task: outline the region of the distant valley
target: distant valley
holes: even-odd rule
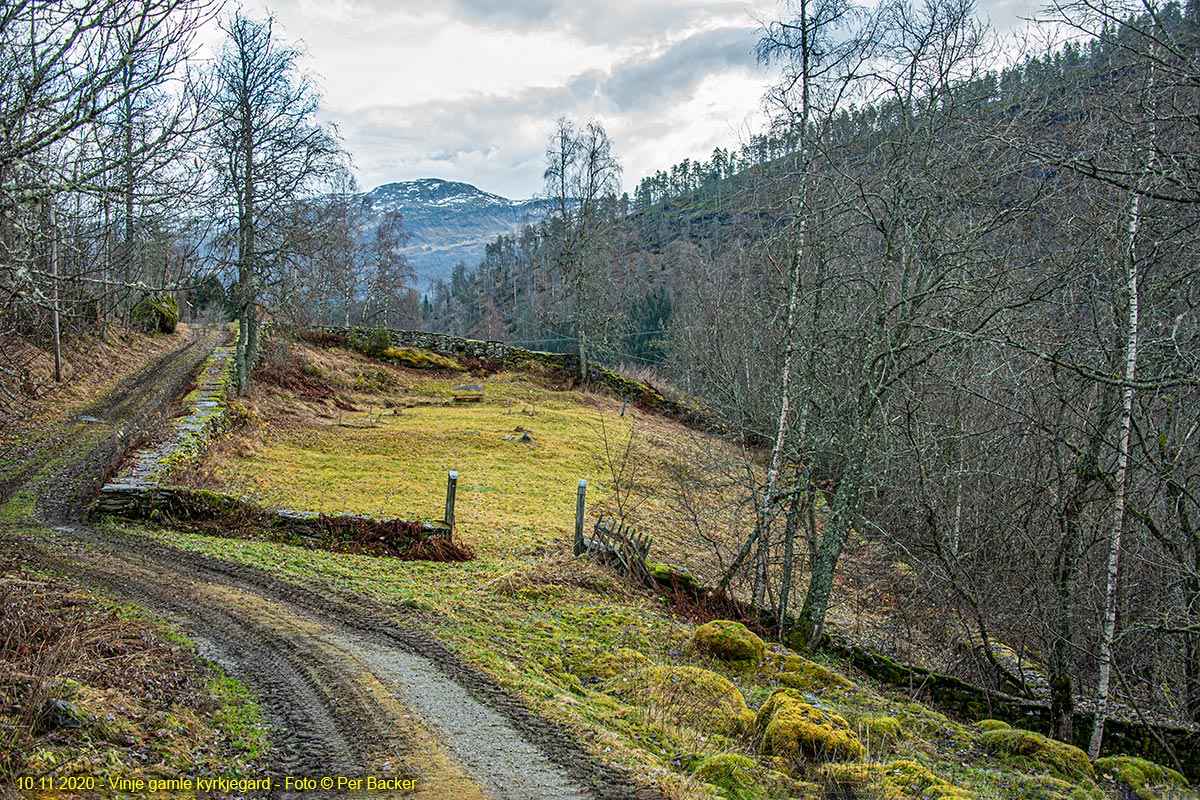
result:
[[[499,236],[517,231],[524,225],[540,220],[547,212],[549,200],[512,200],[483,191],[469,184],[433,178],[385,184],[366,193],[376,217],[393,210],[403,213],[405,229],[412,235],[404,251],[417,275],[417,289],[422,294],[427,294],[438,278],[448,278],[456,264],[463,260],[471,268],[483,257],[486,246]]]

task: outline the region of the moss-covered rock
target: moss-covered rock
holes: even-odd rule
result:
[[[776,689],[761,708],[756,717],[756,728],[762,732],[760,750],[763,755],[781,757],[790,762],[846,760],[860,758],[864,753],[864,748],[847,721],[838,714],[810,703],[802,693],[792,689]]]
[[[648,666],[625,677],[617,677],[608,682],[608,690],[618,695],[627,703],[644,706],[675,724],[727,736],[737,736],[747,732],[752,728],[755,718],[746,705],[740,690],[726,678],[714,672],[693,666]]]
[[[173,333],[176,329],[179,319],[178,301],[173,295],[165,294],[154,294],[146,297],[133,306],[130,312],[130,321],[146,333]]]
[[[781,672],[778,677],[778,682],[785,686],[807,692],[820,694],[832,690],[851,690],[855,688],[855,684],[843,676],[821,665],[811,661],[805,661],[798,669],[791,669]]]
[[[1119,784],[1133,791],[1135,795],[1143,800],[1150,800],[1164,796],[1164,790],[1185,790],[1188,785],[1186,778],[1180,773],[1147,760],[1130,756],[1110,756],[1098,759],[1094,766],[1097,775],[1109,777]],[[1187,797],[1196,797],[1195,793],[1188,793]]]
[[[762,792],[757,790],[756,781],[754,776],[755,762],[748,757],[731,753],[723,753],[703,759],[693,768],[693,775],[699,780],[719,788],[725,796],[731,800],[749,800],[763,796]]]
[[[852,786],[855,790],[875,792],[872,796],[884,800],[910,800],[915,797],[924,800],[969,800],[974,794],[943,779],[921,764],[907,760],[899,760],[884,764],[828,764],[820,771],[838,784]]]
[[[770,652],[767,657],[770,662],[772,667],[778,672],[797,672],[801,671],[805,665],[811,662],[800,656],[790,653]]]
[[[717,620],[702,625],[696,629],[692,641],[697,651],[724,661],[759,661],[764,657],[766,650],[764,641],[739,622],[724,620]]]
[[[1070,779],[1091,781],[1095,778],[1093,767],[1085,752],[1078,747],[1054,740],[1034,732],[1017,729],[998,729],[985,732],[982,737],[985,748],[997,755],[1007,758],[1020,758],[1049,769]]]
[[[992,719],[984,719],[976,722],[974,726],[985,732],[990,731],[1011,729],[1010,725],[1004,721]]]
[[[693,592],[701,592],[701,587],[699,582],[692,574],[681,568],[673,565],[649,561],[646,561],[646,567],[651,577],[662,586],[670,588],[678,588]]]

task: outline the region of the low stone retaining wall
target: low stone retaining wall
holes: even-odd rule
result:
[[[163,440],[131,452],[112,480],[102,486],[94,505],[96,512],[129,518],[165,518],[173,521],[223,523],[232,527],[248,523],[311,546],[335,549],[357,533],[371,542],[357,550],[401,557],[428,540],[440,539],[449,544],[453,531],[444,524],[396,519],[379,519],[357,514],[322,514],[306,511],[264,509],[249,498],[171,485],[171,479],[181,468],[196,463],[215,439],[229,429],[228,400],[233,382],[233,346],[217,347],[206,361],[191,392],[184,399],[186,411],[172,421],[170,434]]]

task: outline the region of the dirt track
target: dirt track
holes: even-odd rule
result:
[[[276,750],[272,797],[383,796],[387,793],[284,789],[288,777],[333,778],[416,778],[417,789],[400,796],[430,798],[624,798],[640,796],[629,778],[593,759],[554,725],[536,716],[485,675],[469,667],[440,643],[406,626],[401,613],[368,600],[294,585],[252,568],[178,550],[144,538],[109,533],[83,521],[83,502],[95,492],[117,453],[154,429],[215,343],[215,334],[160,359],[92,408],[80,412],[103,422],[62,427],[53,441],[23,454],[25,463],[1,489],[0,501],[25,488],[36,500],[38,520],[0,524],[0,547],[34,566],[55,570],[166,615],[200,643],[203,653],[252,686],[272,727]],[[50,452],[57,456],[53,468],[41,468]]]

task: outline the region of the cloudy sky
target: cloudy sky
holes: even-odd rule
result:
[[[317,76],[323,91],[323,118],[336,124],[355,159],[359,182],[366,190],[387,182],[433,177],[464,181],[509,198],[526,198],[541,190],[545,142],[560,115],[582,123],[594,117],[604,123],[623,165],[625,190],[632,191],[640,177],[687,158],[706,158],[716,146],[735,147],[761,126],[761,98],[773,75],[756,65],[752,52],[760,24],[782,14],[776,0],[342,0],[253,0],[244,6],[249,15],[274,14],[285,38],[303,43],[308,69]],[[996,27],[1007,27],[1036,8],[1036,0],[982,0]]]

